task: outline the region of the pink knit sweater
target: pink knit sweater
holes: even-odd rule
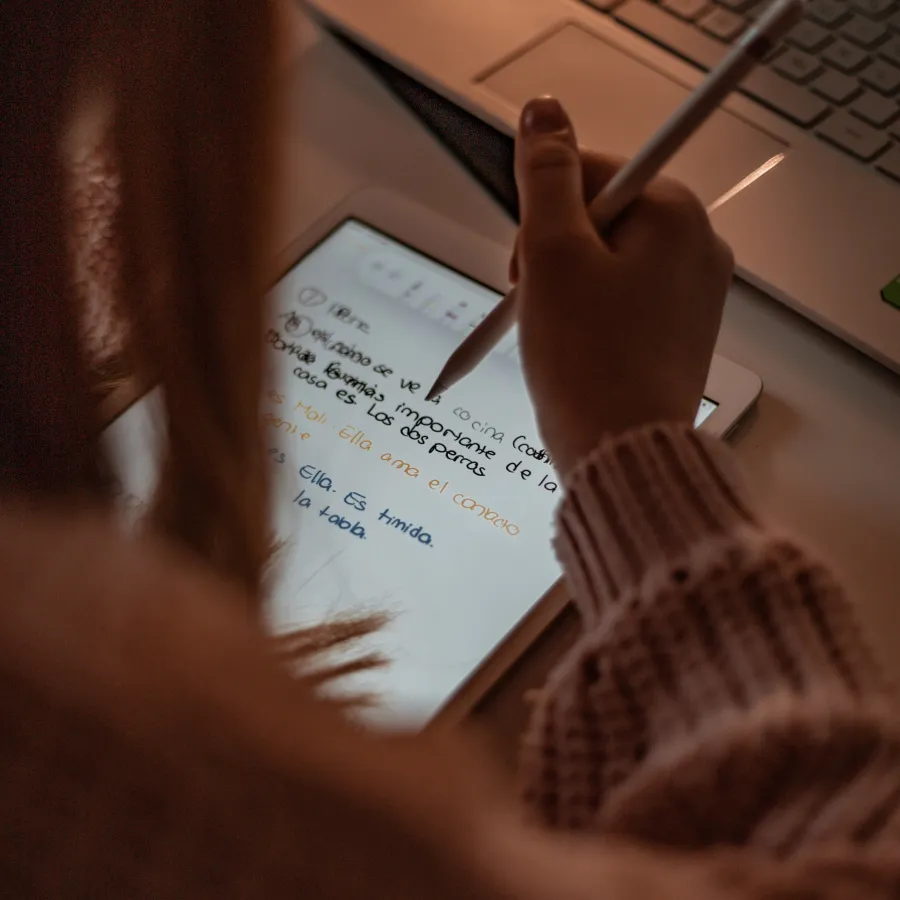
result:
[[[852,606],[829,571],[791,539],[764,527],[738,480],[727,448],[684,427],[651,427],[604,445],[572,475],[559,517],[557,548],[586,628],[580,642],[553,674],[538,706],[524,747],[523,774],[527,797],[544,822],[555,827],[597,829],[688,850],[717,846],[752,847],[782,858],[833,843],[852,850],[881,848],[900,859],[900,724],[884,678],[860,632]]]

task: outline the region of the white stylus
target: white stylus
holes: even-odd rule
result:
[[[593,209],[601,226],[608,227],[637,197],[668,161],[754,67],[765,59],[778,41],[803,15],[806,0],[775,0],[753,27],[749,28],[720,63],[662,126],[649,141],[609,182],[594,202]],[[427,395],[429,399],[447,390],[473,370],[492,350],[516,321],[515,287],[513,288],[462,342],[450,357]]]

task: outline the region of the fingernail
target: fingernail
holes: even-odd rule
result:
[[[548,95],[530,100],[525,106],[522,113],[521,124],[524,133],[548,133],[565,131],[569,126],[568,117],[558,100]]]

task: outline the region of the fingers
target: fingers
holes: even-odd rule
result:
[[[716,265],[729,272],[734,265],[730,248],[715,234],[704,206],[694,193],[680,182],[664,177],[659,177],[653,181],[620,218],[608,238],[615,252],[624,259],[643,259],[648,262],[660,248],[689,241],[707,243]]]
[[[521,225],[510,263],[510,281],[517,284],[525,260],[534,275],[536,268],[560,270],[575,262],[590,244],[595,250],[604,245],[631,259],[650,260],[663,247],[690,241],[704,241],[710,249],[711,262],[722,272],[732,273],[733,259],[730,248],[715,235],[704,207],[694,193],[678,182],[664,177],[656,178],[616,223],[612,232],[600,234],[596,206],[597,197],[625,163],[623,159],[578,148],[572,124],[561,105],[551,97],[530,101],[523,110],[516,148],[516,172],[520,197]]]
[[[530,101],[523,110],[516,147],[516,174],[520,201],[522,242],[530,244],[552,235],[569,234],[588,231],[590,227],[584,200],[581,159],[570,120],[557,100],[545,97]]]
[[[582,169],[582,191],[584,204],[587,208],[608,182],[623,165],[625,160],[619,157],[602,155],[589,150],[579,149]],[[517,236],[510,259],[509,278],[511,284],[517,284],[519,279],[519,240]]]

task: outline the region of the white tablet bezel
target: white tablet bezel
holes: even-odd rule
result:
[[[508,265],[510,249],[491,242],[447,219],[392,192],[370,187],[351,195],[325,215],[278,255],[272,273],[273,286],[346,219],[356,219],[502,294],[508,289]],[[564,609],[568,600],[562,582],[557,582],[542,596],[437,712],[426,727],[441,728],[457,723],[469,713],[478,702]],[[718,406],[701,426],[702,431],[717,436],[725,436],[752,406],[761,392],[762,382],[754,373],[720,356],[714,356],[705,392]],[[103,412],[106,426],[153,386],[129,382],[105,399]]]
[[[358,219],[410,247],[502,294],[509,288],[508,269],[510,249],[488,241],[455,223],[393,192],[377,188],[368,188],[351,195],[328,213],[279,255],[276,282],[346,219]],[[446,727],[462,719],[561,612],[568,600],[562,582],[556,582],[515,626],[507,636],[472,673],[430,721],[428,728]],[[705,393],[717,406],[701,427],[702,432],[724,437],[757,400],[762,388],[761,380],[756,374],[716,354],[712,362]]]

